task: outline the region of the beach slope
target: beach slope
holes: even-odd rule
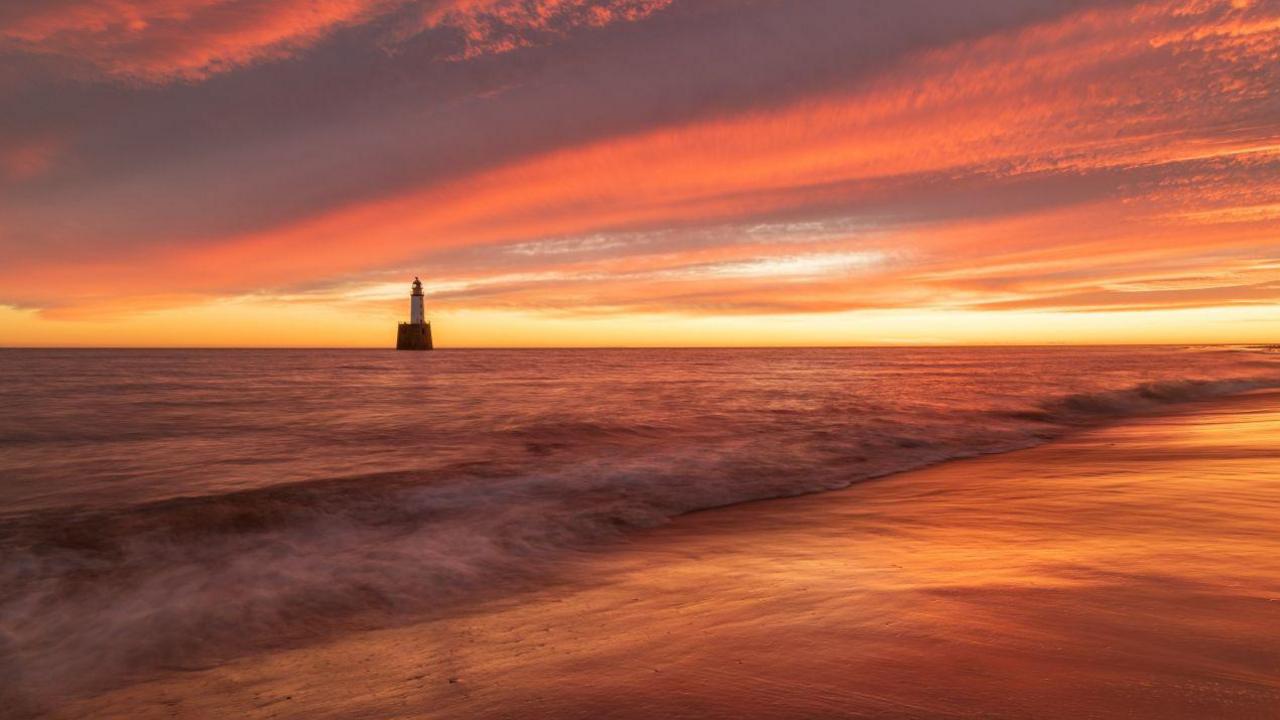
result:
[[[170,673],[59,708],[59,717],[198,718],[1148,718],[1276,718],[1280,705],[1280,393],[1258,393],[1091,430],[1034,449],[961,461],[857,485],[849,490],[698,512],[609,548],[582,553],[554,568],[546,588],[492,599],[426,623],[345,635],[328,643],[247,656],[218,666]]]

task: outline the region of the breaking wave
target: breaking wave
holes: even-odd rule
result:
[[[1165,406],[1181,403],[1212,399],[1256,390],[1280,387],[1280,379],[1263,377],[1217,380],[1184,380],[1147,382],[1127,389],[1073,394],[1046,401],[1036,410],[1009,413],[1014,417],[1065,425],[1086,424],[1101,419],[1123,417],[1156,411]]]

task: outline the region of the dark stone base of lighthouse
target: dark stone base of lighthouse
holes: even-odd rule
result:
[[[399,323],[396,350],[432,350],[433,346],[430,323]]]

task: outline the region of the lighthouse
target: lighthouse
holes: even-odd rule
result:
[[[424,299],[421,281],[415,276],[410,297],[410,323],[399,323],[396,350],[432,350],[433,346],[430,323],[425,321],[424,308]]]

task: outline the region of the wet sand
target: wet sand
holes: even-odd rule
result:
[[[179,671],[58,708],[57,718],[202,718],[1280,718],[1280,393],[1251,395],[1089,431],[1031,450],[962,461],[862,484],[845,491],[744,505],[690,515],[614,546],[578,555],[554,569],[556,580],[543,589],[495,599],[443,618],[404,627],[349,634],[327,643],[243,657],[213,668]]]

